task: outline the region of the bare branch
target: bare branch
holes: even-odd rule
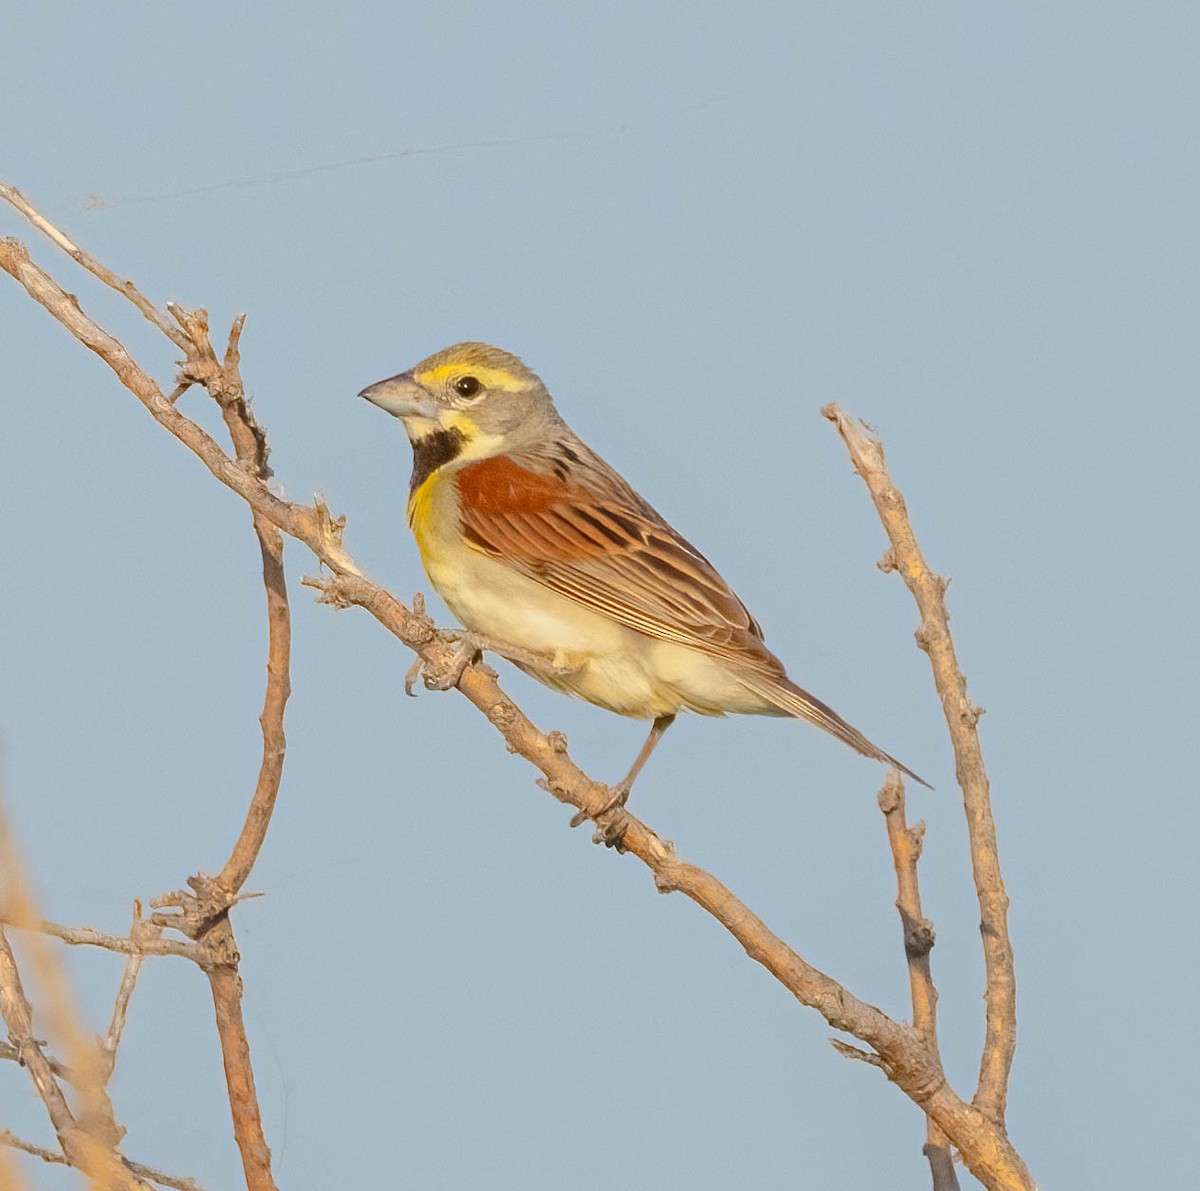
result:
[[[179,1191],[203,1191],[202,1186],[194,1179],[174,1176],[136,1162],[127,1160],[127,1166],[131,1172],[140,1178]],[[60,1152],[51,1150],[19,1138],[6,1129],[0,1132],[0,1146],[5,1146],[37,1158],[49,1164],[70,1165],[68,1159]]]
[[[115,1138],[98,1136],[77,1122],[47,1058],[34,1036],[32,1010],[25,992],[11,947],[4,931],[0,926],[0,1013],[7,1027],[10,1039],[18,1051],[47,1110],[67,1163],[86,1173],[99,1191],[144,1191],[146,1185],[133,1174],[114,1150]]]
[[[28,1191],[29,1186],[17,1164],[5,1147],[9,1145],[6,1139],[13,1135],[4,1130],[0,1135],[0,1186],[7,1191]]]
[[[115,1067],[117,1053],[124,1029],[129,1005],[145,955],[144,951],[131,951],[127,958],[116,998],[108,1032],[101,1041],[101,1058],[99,1078],[104,1086],[110,1081]],[[140,940],[158,940],[162,928],[143,919],[140,903],[135,901],[129,940],[136,946]]]
[[[285,748],[283,717],[289,693],[290,619],[282,557],[282,536],[268,517],[252,505],[267,592],[269,627],[268,682],[261,722],[264,744],[260,773],[243,828],[230,857],[215,881],[195,877],[190,884],[205,896],[178,903],[180,918],[173,922],[197,939],[200,925],[210,932],[204,939],[204,965],[212,988],[236,1136],[251,1190],[274,1188],[257,1102],[241,1008],[241,983],[236,971],[237,951],[225,914],[249,874],[264,840],[280,785]],[[88,337],[81,340],[103,357],[160,422],[181,432],[194,451],[201,441],[227,482],[238,474],[266,493],[264,481],[270,476],[266,436],[249,410],[239,369],[239,341],[244,319],[235,321],[223,361],[218,361],[210,343],[206,312],[169,307],[170,319],[155,308],[131,285],[115,285],[157,326],[188,353],[181,383],[203,384],[218,402],[235,446],[236,463],[228,459],[212,439],[182,415],[114,339],[84,317],[76,302],[33,265],[23,247],[9,240],[0,246],[3,260],[14,263],[34,288],[29,292],[59,313],[73,309]],[[71,243],[18,195],[20,209],[77,261],[109,283],[112,275]],[[167,919],[158,914],[151,920],[160,927]],[[0,196],[13,200],[11,187]]]
[[[16,187],[0,181],[0,197],[9,203],[52,241],[86,270],[128,299],[143,315],[180,348],[187,350],[187,340],[156,307],[144,297],[132,282],[121,278],[74,244],[57,228],[32,207]]]
[[[253,510],[253,523],[261,554],[268,613],[267,684],[260,724],[263,736],[263,754],[255,790],[238,840],[225,866],[205,891],[210,906],[227,908],[244,884],[262,847],[281,784],[286,745],[283,722],[290,691],[290,614],[283,560],[283,537],[266,516]],[[276,1191],[264,1134],[241,1005],[243,988],[238,969],[239,958],[228,914],[223,912],[203,937],[211,958],[206,967],[212,993],[233,1124],[249,1191]],[[262,483],[271,476],[266,435],[250,410],[240,372],[240,338],[245,319],[242,315],[233,323],[223,361],[218,363],[209,338],[207,318],[203,311],[188,313],[172,306],[171,310],[192,343],[184,375],[197,378],[217,401],[234,444],[238,464]]]
[[[141,955],[177,956],[201,964],[204,960],[203,950],[193,943],[182,940],[155,938],[144,936],[135,940],[129,937],[112,935],[86,927],[68,927],[42,918],[33,922],[22,922],[9,910],[0,908],[0,922],[24,930],[31,930],[57,938],[70,945],[93,946],[127,955]]]
[[[898,570],[917,603],[922,618],[915,640],[929,656],[955,755],[957,779],[963,793],[975,885],[981,913],[981,931],[987,982],[986,1032],[978,1085],[973,1103],[997,1124],[1004,1121],[1008,1080],[1016,1044],[1015,983],[1013,952],[1007,924],[1008,899],[1002,879],[989,787],[976,727],[982,711],[970,701],[954,649],[944,597],[947,581],[930,571],[912,530],[903,498],[887,471],[881,443],[857,420],[833,403],[821,412],[837,426],[857,471],[866,484],[892,546],[881,568]]]
[[[896,905],[902,923],[905,953],[908,965],[914,1027],[923,1033],[936,1051],[936,1015],[937,993],[932,980],[930,954],[935,938],[932,925],[922,914],[917,865],[922,847],[924,824],[909,828],[906,822],[903,780],[897,770],[890,770],[877,800],[885,818],[889,844],[897,877],[898,893]]]
[[[18,1048],[10,1042],[0,1040],[0,1060],[14,1061],[20,1064],[24,1061]],[[71,1075],[70,1070],[66,1065],[46,1055],[51,1071],[60,1079],[71,1083]]]
[[[226,917],[215,925],[208,941],[211,947],[223,947],[229,955],[226,962],[210,966],[208,970],[236,1140],[242,1157],[248,1191],[277,1191],[271,1171],[271,1155],[265,1139],[250,1058],[249,1046],[241,1008],[242,984],[238,969],[238,956],[232,930]]]
[[[544,775],[544,786],[561,801],[574,806],[596,821],[601,839],[640,858],[651,870],[659,890],[680,890],[723,924],[756,962],[762,964],[804,1004],[818,1010],[833,1027],[854,1035],[876,1051],[886,1072],[949,1136],[975,1174],[995,1191],[1031,1191],[1033,1184],[1000,1124],[961,1100],[947,1085],[938,1063],[931,1062],[926,1037],[915,1028],[898,1023],[807,963],[778,938],[714,876],[679,859],[673,847],[622,808],[611,808],[609,788],[591,780],[570,761],[560,735],[544,736],[500,689],[493,674],[481,665],[464,670],[457,689],[500,731],[509,749],[529,759]],[[421,614],[407,609],[389,593],[366,579],[341,546],[341,523],[333,520],[323,506],[307,507],[280,500],[258,478],[228,457],[202,429],[179,412],[113,337],[99,327],[45,274],[31,262],[21,245],[11,240],[0,243],[0,265],[86,346],[101,356],[160,423],[194,452],[217,479],[247,501],[256,513],[308,546],[333,575],[316,581],[329,603],[362,606],[435,670],[446,666],[456,643]]]
[[[941,1066],[937,1034],[936,1009],[938,997],[932,978],[930,955],[935,939],[932,924],[923,917],[918,876],[918,861],[922,850],[924,825],[907,826],[904,783],[898,771],[890,770],[877,801],[884,815],[897,881],[898,894],[896,904],[901,920],[909,975],[914,1027],[925,1036],[933,1059]],[[957,1191],[958,1184],[947,1139],[932,1118],[927,1117],[924,1153],[930,1164],[934,1191]]]

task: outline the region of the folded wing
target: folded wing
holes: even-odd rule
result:
[[[540,460],[519,461],[507,455],[472,464],[458,473],[463,533],[473,545],[567,598],[638,631],[744,665],[767,677],[783,676],[783,665],[764,647],[760,626],[710,563],[599,459],[578,459],[576,465],[541,470]]]

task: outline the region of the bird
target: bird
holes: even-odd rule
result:
[[[822,701],[790,680],[783,664],[765,645],[762,628],[710,561],[649,505],[614,468],[588,447],[560,416],[543,381],[514,354],[482,342],[461,342],[432,354],[409,370],[365,387],[358,395],[402,421],[413,453],[406,515],[431,584],[466,629],[454,685],[466,664],[486,649],[505,658],[543,684],[621,715],[652,722],[645,743],[603,810],[624,805],[637,777],[678,713],[763,715],[795,718],[813,723],[865,756],[894,767],[923,785],[929,784],[871,741]]]

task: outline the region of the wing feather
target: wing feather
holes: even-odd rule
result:
[[[464,534],[477,547],[561,595],[645,634],[736,662],[769,677],[782,676],[784,668],[765,647],[759,625],[709,561],[636,494],[615,472],[580,444],[574,448],[579,461],[568,471],[561,465],[549,472],[543,459],[500,456],[469,465],[457,473]]]

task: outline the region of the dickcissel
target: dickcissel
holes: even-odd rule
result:
[[[480,342],[464,342],[435,353],[407,371],[369,386],[359,395],[402,421],[414,452],[407,515],[431,583],[466,629],[469,656],[488,648],[547,685],[623,715],[653,721],[648,738],[610,805],[623,802],[654,747],[680,711],[788,716],[814,723],[861,753],[922,780],[786,675],[784,666],[765,646],[761,627],[713,566],[565,424],[540,378],[512,354]]]

